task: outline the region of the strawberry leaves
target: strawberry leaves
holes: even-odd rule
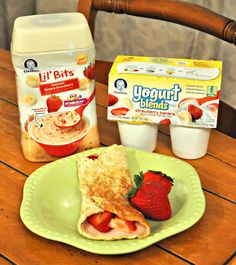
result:
[[[170,181],[172,186],[174,185],[174,179],[171,177],[162,172],[162,171],[148,170],[148,172],[151,172],[155,174],[159,174],[163,177],[169,180]]]
[[[139,175],[137,174],[135,174],[133,180],[134,178],[135,187],[132,189],[130,191],[125,197],[130,200],[131,198],[135,196],[136,192],[140,189],[143,184],[143,172],[141,171]]]
[[[134,175],[134,180],[136,187],[136,188],[140,188],[142,186],[143,182],[143,172],[141,171],[139,175],[137,174]]]

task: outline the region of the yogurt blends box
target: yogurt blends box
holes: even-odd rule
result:
[[[130,56],[118,56],[114,62],[109,75],[108,116],[109,120],[132,122],[136,121],[161,124],[172,124],[186,126],[213,128],[217,127],[217,119],[220,93],[222,70],[222,61],[215,61],[166,58]]]
[[[11,50],[13,63],[16,74],[18,102],[20,114],[21,134],[21,140],[24,156],[31,161],[49,161],[72,154],[79,151],[99,146],[99,139],[97,126],[94,73],[95,51],[93,40],[85,17],[79,13],[63,13],[59,14],[40,15],[20,17],[15,20],[12,39],[12,45]]]

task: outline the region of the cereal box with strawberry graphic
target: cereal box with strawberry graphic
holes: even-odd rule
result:
[[[20,113],[21,133],[21,142],[25,158],[31,161],[40,162],[44,162],[53,160],[70,155],[74,153],[99,146],[100,143],[98,134],[95,95],[95,83],[94,70],[95,58],[95,49],[92,37],[85,17],[79,13],[63,13],[61,14],[51,14],[20,17],[15,20],[14,27],[12,45],[12,60],[16,74],[17,86],[17,93]]]
[[[154,57],[130,56],[118,56],[114,62],[109,75],[108,109],[107,116],[109,120],[130,122],[137,121],[161,124],[170,124],[195,127],[214,128],[217,126],[217,120],[220,94],[222,74],[222,61],[206,60],[185,59]]]

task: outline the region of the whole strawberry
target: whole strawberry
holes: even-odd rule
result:
[[[51,112],[55,112],[59,110],[61,107],[63,103],[63,102],[60,97],[59,97],[55,95],[51,95],[51,96],[47,98],[46,102],[49,114]]]
[[[149,170],[143,174],[143,179],[144,183],[151,182],[157,183],[161,185],[166,189],[168,193],[171,191],[174,181],[170,176],[168,176],[160,171]]]
[[[142,174],[140,175],[135,175],[134,178],[137,187],[133,189],[129,192],[128,197],[132,206],[134,207],[144,214],[144,216],[151,219],[164,221],[170,218],[172,213],[167,191],[162,185],[155,182],[146,182],[148,183],[143,182],[143,178]]]

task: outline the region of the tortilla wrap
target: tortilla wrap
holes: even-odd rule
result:
[[[127,161],[126,149],[121,145],[113,145],[106,148],[95,160],[82,156],[78,158],[78,167],[79,185],[82,196],[81,212],[78,222],[78,230],[80,234],[90,239],[111,240],[126,238],[144,238],[150,234],[150,226],[141,213],[130,205],[129,201],[124,196],[133,188],[133,184]],[[113,213],[122,219],[128,221],[134,221],[137,229],[131,232],[127,232],[121,231],[116,228],[112,228],[109,232],[104,233],[99,231],[86,220],[91,215],[104,212],[105,211]]]

